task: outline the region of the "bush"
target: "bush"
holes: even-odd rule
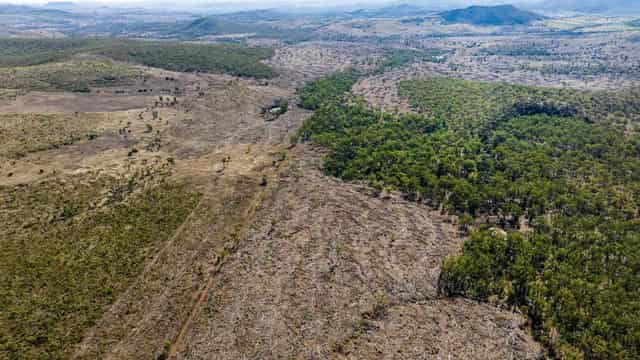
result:
[[[0,357],[20,359],[55,359],[70,358],[73,345],[81,340],[85,331],[100,319],[106,307],[128,288],[143,268],[144,263],[171,235],[197,204],[200,195],[190,192],[182,185],[161,184],[114,206],[91,210],[87,204],[96,200],[103,188],[91,181],[91,185],[73,184],[61,189],[57,184],[10,192],[3,188],[0,195],[14,200],[13,211],[26,218],[60,202],[64,204],[61,217],[52,222],[38,223],[38,231],[24,231],[21,220],[0,237],[0,270]],[[13,222],[5,221],[5,225]]]
[[[312,82],[306,85],[299,93],[301,101],[300,106],[305,109],[312,110],[317,110],[323,104],[334,103],[338,103],[344,100],[343,97],[346,92],[350,91],[351,87],[356,83],[360,75],[356,70],[347,70]]]
[[[640,143],[636,132],[620,125],[631,123],[640,116],[640,93],[632,90],[614,93],[593,93],[445,79],[401,82],[400,93],[425,115],[395,115],[373,111],[357,104],[347,104],[334,100],[344,94],[323,95],[329,85],[308,96],[319,101],[318,110],[302,125],[300,139],[318,142],[329,149],[324,171],[347,180],[366,180],[377,189],[384,185],[402,191],[408,199],[425,201],[461,216],[461,224],[470,224],[473,217],[496,220],[471,235],[464,245],[462,255],[447,259],[443,264],[439,287],[442,293],[451,296],[465,296],[484,301],[496,298],[529,314],[536,334],[557,356],[573,356],[594,359],[640,359],[640,283],[637,270],[640,266],[640,201]],[[526,221],[531,229],[523,234],[520,224]]]
[[[0,67],[29,66],[67,60],[80,53],[86,53],[102,55],[114,60],[139,64],[175,71],[190,72],[217,72],[240,76],[259,78],[266,78],[273,77],[275,73],[272,68],[260,62],[273,56],[273,49],[267,48],[250,48],[237,45],[211,45],[187,43],[100,39],[17,39],[0,39]]]

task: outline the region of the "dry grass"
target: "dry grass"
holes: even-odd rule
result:
[[[129,178],[122,182],[100,176],[84,184],[76,178],[44,182],[23,187],[0,187],[3,228],[0,239],[0,309],[0,357],[15,358],[40,358],[55,359],[68,357],[70,346],[80,340],[84,330],[100,318],[104,307],[116,299],[135,278],[144,263],[184,220],[200,197],[185,187],[163,183],[144,189],[145,179]]]
[[[23,67],[0,68],[0,86],[5,89],[15,89],[31,91],[64,91],[89,92],[91,87],[121,85],[143,76],[142,72],[129,66],[108,61],[86,60],[75,60],[71,61]]]
[[[109,121],[108,115],[103,113],[61,114],[45,114],[34,113],[30,114],[0,114],[0,156],[11,158],[18,158],[32,152],[41,151],[71,144],[81,140],[91,140],[101,131]]]

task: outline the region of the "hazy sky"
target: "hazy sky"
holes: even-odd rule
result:
[[[187,0],[180,3],[205,4],[228,6],[264,6],[288,4],[303,6],[316,6],[323,5],[328,6],[351,5],[358,5],[369,6],[383,4],[392,4],[407,3],[412,4],[441,6],[447,4],[456,5],[513,3],[534,2],[539,0],[433,0],[415,1],[407,0],[405,1],[399,0],[308,0]],[[137,3],[157,4],[176,3],[175,1],[163,0],[154,1],[152,0],[75,0],[71,2],[78,4],[93,4],[97,3],[106,4],[117,4],[119,5]],[[31,5],[41,4],[45,4],[50,1],[55,2],[68,0],[0,0],[0,3],[7,3]]]
[[[72,2],[83,7],[89,7],[109,5],[120,7],[140,7],[159,10],[186,10],[198,12],[221,13],[246,10],[274,8],[278,9],[301,10],[343,9],[348,10],[379,7],[396,4],[412,4],[435,10],[473,5],[485,5],[512,4],[521,6],[527,9],[535,9],[543,12],[555,8],[561,9],[563,5],[571,4],[573,10],[578,10],[589,6],[616,7],[624,10],[630,6],[640,11],[640,0],[181,0],[177,1],[173,0],[0,0],[0,3],[8,3],[30,5],[43,5],[49,2]],[[547,5],[540,8],[541,3]]]

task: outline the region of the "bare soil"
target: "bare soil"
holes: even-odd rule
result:
[[[320,170],[321,159],[313,149],[301,144],[292,153],[293,159],[289,168],[280,174],[277,185],[270,189],[269,199],[262,202],[253,222],[238,244],[237,250],[218,271],[208,292],[206,304],[175,352],[175,359],[303,358],[307,359],[346,358],[352,359],[395,358],[477,358],[492,359],[515,358],[536,358],[541,351],[526,332],[523,318],[508,311],[464,300],[439,299],[436,288],[440,265],[444,257],[457,251],[462,241],[450,219],[426,208],[396,197],[374,198],[366,187],[326,177]]]
[[[532,86],[579,89],[580,90],[618,90],[640,86],[640,44],[630,41],[629,33],[606,33],[580,36],[525,35],[519,36],[482,36],[448,37],[416,40],[411,43],[418,49],[441,49],[449,52],[445,63],[419,62],[362,79],[353,89],[354,94],[364,97],[366,101],[374,107],[383,108],[389,111],[411,111],[405,100],[398,97],[397,89],[398,81],[434,77],[453,77],[479,81],[502,82]],[[547,49],[549,56],[529,56],[487,55],[482,52],[497,46],[507,47],[520,45],[526,47]],[[553,68],[561,69],[554,73]],[[569,71],[566,66],[573,66]]]
[[[382,53],[367,46],[312,44],[282,48],[272,61],[283,69],[303,69],[268,81],[245,80],[221,75],[165,73],[151,68],[149,82],[120,89],[125,95],[110,87],[91,94],[30,93],[0,106],[0,112],[31,113],[67,113],[82,118],[86,112],[101,113],[101,121],[86,129],[97,132],[97,137],[29,154],[3,163],[0,185],[16,186],[52,178],[104,173],[122,178],[153,165],[171,164],[167,181],[185,182],[203,194],[202,200],[178,230],[147,261],[143,271],[74,348],[74,359],[139,359],[165,355],[172,359],[303,358],[307,359],[478,358],[486,359],[537,358],[541,350],[528,333],[523,315],[470,301],[439,298],[436,287],[443,258],[458,251],[463,240],[456,230],[455,220],[394,195],[377,199],[365,185],[345,183],[322,174],[322,150],[305,145],[289,146],[289,138],[311,113],[295,107],[295,85],[350,64],[367,67],[367,57]],[[293,104],[288,112],[273,121],[266,121],[259,109],[285,97]],[[144,88],[154,88],[154,95],[137,94]],[[400,103],[389,92],[388,105]]]

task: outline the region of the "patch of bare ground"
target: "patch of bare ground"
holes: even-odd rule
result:
[[[65,110],[68,102],[55,103],[55,112],[35,115],[27,112],[3,115],[3,134],[10,139],[0,146],[0,156],[7,154],[12,155],[0,163],[0,185],[14,185],[43,179],[51,176],[89,171],[99,171],[119,176],[152,163],[183,159],[193,159],[217,152],[221,147],[231,144],[267,144],[274,145],[286,143],[289,137],[308,113],[293,106],[289,111],[274,121],[267,121],[261,114],[261,108],[273,104],[274,99],[293,97],[293,90],[261,85],[252,80],[241,80],[225,76],[187,74],[191,81],[179,80],[179,95],[160,95],[147,98],[147,104],[135,104],[136,108],[130,110],[95,113],[71,113]],[[68,96],[71,104],[83,96],[78,94],[47,94],[54,99],[60,96]],[[92,109],[102,108],[100,104],[92,104]]]
[[[236,250],[217,272],[192,326],[184,331],[183,339],[172,347],[171,358],[182,359],[304,358],[308,359],[347,358],[373,359],[378,358],[487,358],[536,358],[541,351],[526,333],[522,316],[471,301],[439,299],[436,287],[442,257],[457,251],[462,241],[449,219],[424,207],[396,197],[374,198],[366,188],[327,177],[320,170],[321,158],[307,146],[299,146],[293,151],[291,167],[282,172],[255,214],[254,221],[240,239]]]
[[[289,86],[299,87],[308,81],[336,71],[343,70],[350,67],[355,67],[366,69],[374,66],[384,53],[380,47],[364,43],[335,42],[327,41],[317,41],[281,47],[277,49],[274,57],[267,62],[280,70],[281,76],[274,81],[285,83]]]
[[[421,62],[367,77],[359,81],[354,87],[354,93],[364,97],[367,102],[374,107],[389,110],[410,111],[408,104],[396,94],[398,81],[413,79],[443,76],[479,81],[502,82],[532,86],[562,88],[570,88],[582,90],[617,90],[640,86],[640,44],[629,41],[628,35],[623,33],[597,34],[579,37],[543,35],[501,36],[482,36],[448,37],[429,39],[412,40],[411,44],[418,49],[428,49],[435,48],[449,51],[446,63]],[[525,52],[520,54],[517,49],[539,50],[542,55],[529,55]],[[506,54],[488,55],[487,50],[504,50]]]
[[[128,135],[137,139],[140,150],[132,157],[141,161],[147,156],[161,156],[174,162],[170,181],[189,184],[204,195],[192,213],[161,250],[148,259],[142,274],[128,290],[111,306],[107,309],[103,318],[88,331],[74,353],[74,358],[83,359],[105,358],[110,359],[133,359],[159,356],[165,348],[165,342],[180,342],[183,329],[190,329],[190,323],[200,315],[200,299],[210,293],[209,283],[227,256],[232,253],[254,217],[254,213],[269,187],[274,185],[275,174],[286,165],[288,151],[284,145],[307,113],[294,108],[274,121],[266,121],[260,114],[260,107],[274,103],[274,99],[291,94],[290,90],[258,85],[254,82],[223,77],[203,77],[200,82],[191,84],[176,102],[171,98],[168,105],[157,104],[154,108],[136,111],[131,124],[133,131]],[[156,151],[145,150],[144,127],[146,123],[163,125],[157,130],[161,145]],[[156,120],[152,113],[159,110]]]
[[[85,359],[103,358],[110,359],[130,359],[147,358],[162,351],[164,342],[174,340],[196,306],[197,300],[207,289],[208,280],[228,253],[233,250],[242,235],[247,222],[252,221],[254,210],[261,200],[266,187],[261,185],[261,176],[273,174],[278,168],[277,155],[263,148],[254,147],[254,152],[247,152],[248,146],[226,147],[210,158],[211,164],[220,164],[188,174],[178,171],[180,177],[187,176],[205,195],[185,222],[162,249],[149,260],[142,274],[120,299],[111,306],[103,317],[87,334],[77,349],[74,358]]]
[[[370,105],[377,109],[385,111],[410,112],[412,111],[410,104],[406,100],[401,98],[398,94],[398,83],[402,77],[396,74],[407,70],[396,70],[377,75],[366,77],[360,80],[353,86],[352,91],[355,95],[360,96]]]
[[[74,112],[120,111],[143,107],[153,100],[153,96],[122,96],[114,94],[89,94],[67,93],[31,92],[25,95],[17,97],[14,101],[8,102],[0,105],[0,112],[12,113],[34,112],[41,113]]]
[[[159,96],[184,96],[189,86],[209,76],[205,74],[180,73],[140,66],[131,66],[142,75],[130,80],[125,83],[107,87],[98,87],[92,88],[90,93],[43,91],[26,91],[20,90],[16,96],[5,96],[4,100],[0,96],[0,113],[60,113],[83,112],[104,112],[123,111],[147,107],[155,102]]]
[[[155,165],[167,171],[166,181],[182,183],[204,195],[182,225],[146,261],[141,274],[89,330],[73,350],[74,359],[202,358],[213,359],[264,358],[418,358],[427,354],[440,358],[531,358],[540,351],[524,330],[524,318],[510,312],[468,301],[439,299],[435,290],[442,258],[458,250],[462,241],[449,219],[427,208],[395,197],[375,198],[365,186],[345,183],[322,174],[320,152],[303,144],[289,150],[289,137],[310,113],[295,107],[273,121],[266,121],[260,110],[282,97],[294,102],[294,87],[218,75],[151,73],[154,95],[139,95],[138,88],[128,88],[131,104],[118,103],[114,108],[127,110],[100,114],[95,122],[79,110],[106,111],[112,109],[108,99],[119,97],[112,88],[93,94],[47,94],[42,105],[21,103],[30,111],[66,112],[65,121],[84,120],[81,130],[97,136],[26,154],[2,164],[0,186],[26,184],[51,178],[109,175],[124,179]],[[25,140],[43,132],[39,129],[27,129]],[[156,93],[163,83],[176,84],[166,92]],[[105,103],[90,101],[103,96]]]
[[[178,108],[184,111],[184,119],[179,127],[175,127],[167,134],[170,139],[167,144],[167,149],[175,152],[181,159],[201,155],[226,144],[258,143],[279,144],[285,141],[308,113],[292,105],[289,111],[274,121],[267,121],[261,114],[261,109],[272,104],[275,98],[292,98],[294,94],[293,89],[260,85],[253,81],[222,78],[210,78],[197,86],[206,87],[206,91],[202,91],[185,99],[179,98]]]

